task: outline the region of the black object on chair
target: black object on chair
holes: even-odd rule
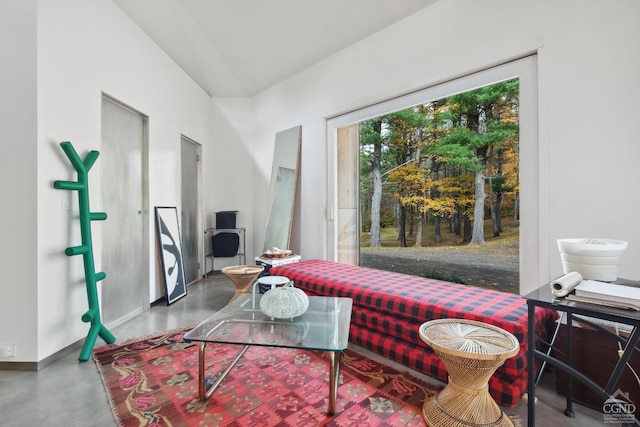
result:
[[[215,213],[215,224],[216,222],[215,229],[236,229],[236,221],[237,211],[219,211]]]
[[[214,257],[234,257],[238,253],[239,247],[239,234],[235,232],[226,232],[220,232],[212,236],[212,253]]]

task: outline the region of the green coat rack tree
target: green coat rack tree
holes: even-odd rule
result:
[[[104,272],[95,272],[92,242],[91,221],[104,221],[108,216],[103,212],[91,212],[89,206],[88,173],[99,155],[99,151],[90,151],[82,161],[70,142],[61,142],[61,146],[77,173],[78,181],[54,181],[54,188],[64,190],[74,190],[78,192],[79,208],[79,218],[82,244],[80,246],[68,247],[65,251],[66,256],[83,255],[83,261],[89,310],[81,318],[83,322],[90,322],[90,328],[79,357],[79,361],[87,361],[90,356],[98,335],[108,344],[115,342],[115,337],[101,322],[97,289],[97,282],[107,277]]]

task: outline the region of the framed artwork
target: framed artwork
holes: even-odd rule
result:
[[[177,207],[155,207],[156,223],[158,242],[158,247],[162,264],[167,305],[171,304],[187,294],[185,280],[179,227],[177,211]]]

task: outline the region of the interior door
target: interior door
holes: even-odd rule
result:
[[[143,240],[144,236],[143,205],[143,159],[146,134],[146,117],[139,113],[107,97],[102,98],[102,121],[100,166],[102,171],[101,178],[102,210],[107,213],[107,220],[100,223],[103,231],[102,248],[102,269],[106,274],[106,279],[100,282],[102,293],[102,317],[105,324],[119,323],[140,312],[145,307],[146,284],[143,279],[143,270],[145,258]]]
[[[181,238],[185,279],[187,285],[202,276],[200,266],[203,231],[201,224],[200,194],[200,145],[187,137],[181,136]]]

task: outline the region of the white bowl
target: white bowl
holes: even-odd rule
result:
[[[561,253],[560,255],[562,260],[568,262],[573,263],[593,265],[607,265],[614,266],[619,265],[621,257],[615,256],[599,256],[577,255],[566,253]]]
[[[565,275],[573,271],[578,272],[584,279],[588,279],[609,282],[617,280],[619,266],[597,265],[574,263],[563,261],[563,268]]]
[[[581,238],[577,239],[558,239],[557,242],[560,253],[567,253],[576,255],[605,256],[609,257],[614,256],[621,256],[624,252],[627,246],[627,242],[625,241],[611,239],[593,238]]]

